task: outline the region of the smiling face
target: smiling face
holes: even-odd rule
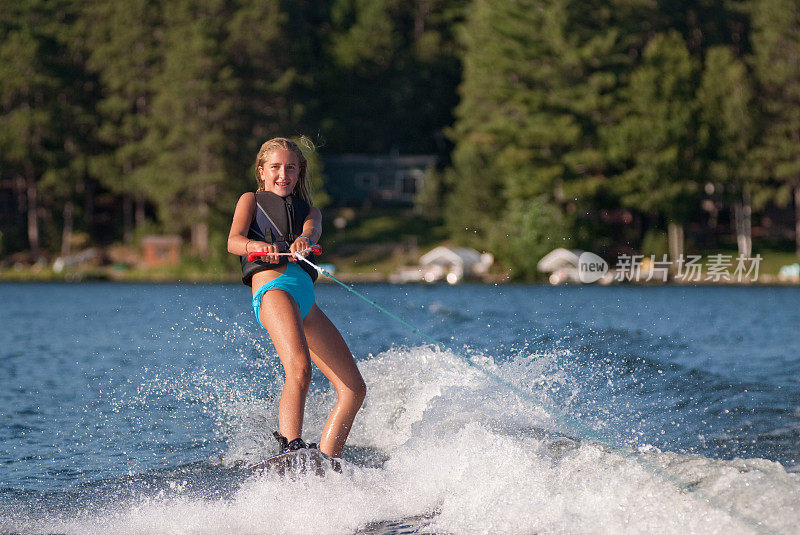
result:
[[[297,157],[292,151],[283,149],[275,149],[267,154],[265,160],[258,169],[260,179],[263,185],[264,191],[270,191],[282,197],[285,197],[292,193],[299,179],[300,165]]]

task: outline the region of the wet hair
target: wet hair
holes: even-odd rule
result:
[[[264,183],[260,177],[259,169],[264,165],[269,154],[276,150],[287,150],[293,152],[297,158],[299,165],[298,181],[292,193],[312,205],[310,185],[310,180],[307,170],[307,160],[304,154],[296,142],[290,139],[278,137],[266,141],[261,147],[258,153],[255,165],[255,173],[258,186],[257,191],[265,191]],[[306,138],[301,138],[303,142],[312,143]]]

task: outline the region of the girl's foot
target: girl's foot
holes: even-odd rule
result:
[[[315,444],[308,445],[299,437],[289,441],[277,431],[273,433],[273,435],[279,443],[280,454],[296,451],[300,449],[305,449],[311,447],[315,447]]]

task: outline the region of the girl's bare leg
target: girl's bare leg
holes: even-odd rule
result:
[[[285,371],[285,383],[279,403],[278,422],[280,433],[290,441],[301,437],[305,403],[311,380],[311,367],[308,346],[298,308],[293,298],[283,290],[273,289],[264,294],[260,311],[260,320],[267,330]]]
[[[311,310],[303,322],[311,358],[333,385],[337,393],[338,399],[324,427],[319,447],[322,452],[334,457],[339,457],[344,446],[354,419],[364,400],[366,393],[366,386],[351,354],[339,331],[327,317],[317,306],[313,305]]]

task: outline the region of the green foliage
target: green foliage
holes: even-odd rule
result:
[[[442,208],[447,193],[444,173],[433,167],[431,167],[426,170],[423,182],[423,187],[416,193],[414,201],[415,210],[424,218],[428,221],[439,225],[443,219]]]
[[[667,233],[662,230],[652,229],[646,232],[642,240],[641,249],[641,253],[648,257],[652,255],[657,259],[660,259],[669,252]]]
[[[459,0],[333,0],[330,13],[330,31],[325,37],[324,63],[321,84],[326,90],[322,97],[320,113],[322,133],[328,152],[385,153],[395,150],[405,153],[445,153],[442,131],[452,120],[452,111],[456,103],[455,89],[460,75],[455,30],[464,8],[464,2]]]
[[[567,226],[562,213],[542,196],[526,200],[516,199],[509,203],[506,217],[501,220],[492,231],[488,240],[492,245],[491,250],[502,264],[510,267],[512,279],[534,279],[538,274],[536,267],[539,260],[555,248],[571,246]]]
[[[432,246],[445,237],[439,228],[431,227],[429,222],[404,209],[387,209],[378,211],[365,211],[361,213],[342,230],[336,230],[330,229],[326,231],[325,244],[330,243],[336,248],[347,248],[354,245],[361,247],[372,243],[396,245],[401,244],[410,237],[419,237],[417,244],[421,247]]]
[[[702,116],[701,134],[705,139],[705,145],[709,151],[706,156],[708,163],[707,175],[709,179],[725,185],[738,186],[730,189],[741,192],[741,182],[750,175],[747,158],[755,141],[756,129],[755,96],[750,76],[743,62],[735,57],[732,51],[726,47],[713,47],[707,52],[698,99]]]
[[[28,246],[37,257],[40,245],[57,246],[61,233],[55,230],[63,206],[78,197],[77,190],[84,186],[87,155],[91,153],[94,122],[89,106],[91,77],[85,75],[74,28],[77,13],[73,2],[29,0],[7,3],[0,15],[0,179],[9,179],[12,184],[23,184],[26,197]],[[55,224],[41,227],[47,221]]]
[[[501,248],[539,251],[548,240],[535,238],[557,220],[561,223],[552,231],[557,234],[569,224],[564,212],[594,208],[606,186],[608,162],[600,135],[618,99],[618,89],[631,65],[629,50],[640,39],[636,32],[626,35],[620,25],[631,22],[646,9],[641,2],[571,4],[555,1],[538,2],[524,1],[493,2],[478,0],[472,3],[462,34],[465,49],[461,100],[456,110],[457,120],[450,134],[455,143],[452,168],[447,174],[450,193],[447,210],[448,228],[468,244],[495,252]],[[525,262],[511,265],[517,273],[533,274],[529,257],[498,253],[509,262]],[[505,225],[524,224],[525,233],[510,232],[507,239],[494,230]],[[542,218],[537,232],[535,219]],[[561,244],[550,236],[554,247]],[[534,211],[524,216],[525,209]]]
[[[231,101],[227,97],[235,91],[236,83],[218,45],[221,29],[214,22],[222,17],[214,4],[183,0],[167,3],[164,14],[165,31],[163,69],[154,80],[153,117],[146,141],[154,155],[143,172],[150,193],[156,200],[162,218],[172,232],[193,229],[207,220],[204,208],[218,198],[217,191],[225,181],[228,173],[225,149],[230,132],[226,127],[231,123]]]
[[[537,89],[538,82],[545,82],[549,71],[544,62],[537,60],[547,46],[536,38],[547,23],[541,9],[534,9],[530,3],[517,1],[498,3],[478,1],[473,3],[462,33],[465,50],[463,58],[463,80],[460,88],[461,100],[456,110],[457,120],[449,136],[457,143],[453,152],[453,165],[446,178],[451,191],[446,212],[448,227],[466,243],[482,250],[493,248],[491,231],[503,218],[508,202],[520,195],[529,198],[547,191],[553,175],[559,173],[558,163],[555,169],[535,169],[534,158],[575,134],[569,117],[551,116],[543,105],[543,91]],[[542,127],[545,122],[550,123],[552,129]],[[540,171],[533,176],[530,171]]]
[[[398,49],[402,38],[393,13],[396,2],[368,0],[346,0],[333,3],[332,14],[332,23],[343,30],[333,35],[331,41],[331,55],[338,65],[350,69],[361,69],[365,71],[384,69],[392,63],[392,58]]]
[[[87,64],[98,76],[103,88],[102,96],[95,105],[102,121],[98,133],[98,140],[108,148],[92,159],[91,168],[93,175],[112,191],[124,194],[142,194],[149,199],[154,180],[148,178],[146,167],[158,154],[158,150],[148,144],[147,139],[153,119],[153,98],[156,91],[155,78],[163,68],[162,54],[157,36],[163,32],[163,15],[161,5],[151,0],[131,0],[130,2],[114,3],[100,1],[88,2],[84,6],[82,31],[88,53]]]
[[[273,136],[308,137],[325,153],[438,153],[448,168],[430,170],[414,217],[398,219],[405,229],[376,218],[371,238],[388,241],[397,233],[439,235],[429,227],[444,220],[450,239],[494,253],[518,277],[534,277],[536,257],[567,242],[583,247],[661,249],[662,225],[701,220],[700,202],[707,184],[714,184],[713,206],[762,209],[768,201],[787,206],[800,192],[800,14],[790,0],[655,3],[648,0],[566,2],[562,0],[292,0],[127,0],[12,0],[0,9],[0,188],[25,213],[0,216],[7,253],[25,247],[55,251],[71,232],[89,234],[93,241],[131,240],[145,232],[174,232],[191,239],[191,252],[216,266],[236,197],[253,186],[252,162],[260,143]],[[328,206],[323,165],[316,150],[308,152],[315,204]]]
[[[761,180],[770,179],[775,188],[775,199],[780,203],[786,205],[789,199],[794,197],[796,254],[800,258],[800,149],[800,48],[800,13],[795,2],[788,0],[761,0],[753,5],[753,62],[758,80],[764,114],[764,133],[755,152],[760,165],[756,170]]]
[[[642,63],[633,74],[627,88],[619,122],[608,129],[609,152],[621,170],[612,186],[625,205],[647,212],[664,215],[670,220],[682,223],[699,202],[699,159],[695,157],[699,149],[696,119],[698,110],[695,98],[699,68],[696,61],[690,56],[682,37],[676,32],[656,36],[645,48]]]
[[[761,102],[765,115],[765,129],[759,153],[760,159],[763,164],[761,171],[763,175],[774,177],[784,191],[783,198],[788,198],[787,189],[800,184],[800,152],[797,147],[800,142],[800,38],[800,14],[795,3],[790,0],[761,0],[753,6],[753,42],[754,54],[752,59],[762,95]]]

